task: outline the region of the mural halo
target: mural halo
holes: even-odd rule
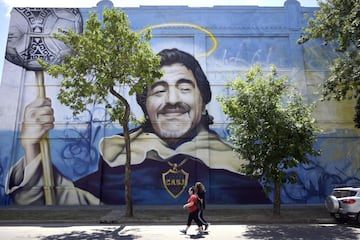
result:
[[[159,28],[174,27],[186,27],[195,29],[200,31],[203,32],[209,36],[213,44],[211,48],[206,52],[198,54],[194,57],[198,58],[210,56],[216,49],[218,47],[218,43],[216,38],[212,32],[202,26],[191,23],[179,22],[168,22],[170,23],[166,23],[150,25],[140,30],[139,33],[140,34],[150,29],[150,30]]]

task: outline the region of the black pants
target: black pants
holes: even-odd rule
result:
[[[198,210],[198,218],[200,221],[202,225],[207,225],[207,221],[205,220],[203,216],[203,211],[205,210]]]
[[[187,226],[190,226],[192,222],[193,219],[199,227],[203,225],[202,224],[198,217],[198,212],[200,211],[196,210],[194,211],[189,213],[187,222]]]

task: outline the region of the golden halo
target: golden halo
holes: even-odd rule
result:
[[[210,31],[198,25],[189,23],[173,22],[171,23],[167,23],[151,25],[144,28],[139,31],[139,35],[140,34],[149,29],[151,30],[152,29],[168,27],[175,27],[173,26],[179,27],[179,26],[183,27],[187,27],[196,29],[201,31],[205,33],[209,36],[213,43],[213,45],[210,50],[204,53],[202,53],[196,56],[197,57],[203,57],[211,55],[216,49],[218,45],[217,39],[215,37]]]

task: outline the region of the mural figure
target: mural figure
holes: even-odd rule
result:
[[[199,63],[192,55],[177,49],[164,49],[158,54],[161,58],[161,68],[164,73],[161,79],[156,79],[154,84],[136,97],[144,113],[146,120],[142,126],[133,130],[131,134],[132,184],[134,204],[164,204],[184,201],[180,196],[189,183],[200,181],[208,185],[209,203],[244,203],[249,204],[270,202],[264,193],[262,187],[258,182],[240,174],[239,170],[241,162],[232,151],[232,146],[222,140],[216,133],[209,129],[209,124],[212,120],[206,110],[206,106],[211,100],[211,91],[209,82]],[[99,150],[101,157],[97,171],[73,183],[54,168],[54,175],[56,204],[124,204],[124,181],[125,145],[123,137],[119,134],[109,137],[105,137],[100,141]],[[53,111],[50,98],[37,99],[25,108],[24,121],[21,132],[22,142],[25,153],[24,158],[13,166],[8,175],[7,191],[18,204],[44,204],[44,196],[42,188],[42,174],[39,141],[46,132],[53,127],[54,122]]]

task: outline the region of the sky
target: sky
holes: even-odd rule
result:
[[[25,0],[0,0],[0,72],[1,76],[3,67],[7,37],[10,15],[11,7],[64,7],[86,8],[95,7],[100,0]],[[180,1],[158,0],[112,0],[115,7],[136,7],[148,5],[156,6],[165,5],[169,6],[172,5],[178,5],[194,7],[211,7],[215,5],[246,5],[269,6],[269,7],[276,6],[283,6],[286,0],[184,0]],[[303,7],[318,7],[317,0],[298,0]],[[1,82],[1,77],[0,78],[0,84]]]

